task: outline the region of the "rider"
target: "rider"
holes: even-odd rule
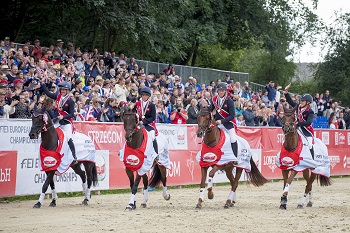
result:
[[[151,138],[153,142],[153,146],[156,153],[158,154],[158,145],[156,139],[156,137],[158,134],[155,123],[156,117],[156,106],[149,99],[151,95],[151,91],[149,87],[142,87],[140,91],[141,98],[137,101],[136,102],[136,107],[139,117],[139,125],[143,125],[145,128],[150,134]]]
[[[68,139],[68,144],[71,151],[74,159],[72,165],[77,164],[77,160],[75,148],[72,137],[73,131],[73,121],[72,119],[74,115],[74,102],[71,98],[69,93],[71,89],[71,83],[64,81],[58,84],[59,89],[59,93],[53,93],[49,91],[46,85],[42,85],[44,93],[49,97],[56,100],[56,107],[55,111],[57,118],[56,122],[55,121],[55,126],[60,127],[64,131],[66,136]]]
[[[220,128],[226,131],[230,137],[231,147],[234,154],[237,158],[238,152],[238,148],[236,132],[235,127],[236,127],[235,114],[235,110],[234,101],[228,96],[227,91],[227,84],[223,82],[217,85],[217,89],[218,95],[215,95],[212,99],[212,103],[210,106],[212,112],[215,108],[216,112],[214,118],[219,128]]]
[[[314,158],[313,139],[314,131],[313,127],[314,113],[310,106],[310,105],[313,101],[313,97],[309,94],[305,94],[301,96],[300,100],[300,104],[298,105],[297,112],[297,120],[296,125],[301,128],[302,133],[306,138],[308,142],[309,149],[313,158]],[[284,93],[287,102],[293,107],[295,107],[298,103],[294,102],[291,98],[288,92],[289,87],[290,88],[291,84],[290,84],[285,87]]]

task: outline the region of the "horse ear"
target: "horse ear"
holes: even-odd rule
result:
[[[293,113],[297,110],[298,106],[298,104],[296,105],[295,106],[292,110]]]
[[[285,104],[281,104],[283,105],[283,109],[285,113],[290,111],[289,108],[287,108]]]
[[[46,105],[43,105],[42,110],[44,113],[46,110]]]

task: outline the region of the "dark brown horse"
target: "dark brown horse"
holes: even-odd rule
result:
[[[128,177],[130,182],[130,186],[132,194],[129,203],[126,208],[127,209],[132,210],[136,208],[136,196],[138,186],[142,177],[143,185],[144,183],[143,192],[143,202],[140,206],[145,207],[148,200],[148,187],[154,188],[162,182],[163,188],[163,196],[165,200],[170,200],[170,194],[168,194],[166,183],[167,180],[166,175],[166,168],[158,163],[156,158],[153,163],[152,175],[149,181],[147,172],[140,176],[136,170],[136,178],[133,171],[126,167],[126,173]],[[122,117],[124,125],[126,145],[134,149],[139,149],[141,145],[144,140],[144,136],[143,131],[139,128],[138,124],[139,120],[136,109],[134,104],[128,104],[123,107],[122,113]],[[158,151],[164,151],[164,147],[165,143],[162,143],[157,136],[158,146]]]
[[[49,115],[46,110],[45,104],[43,108],[36,108],[32,116],[32,124],[31,129],[29,135],[31,139],[37,139],[40,133],[42,140],[41,145],[45,150],[55,151],[58,146],[58,136],[57,132]],[[97,172],[95,163],[87,161],[82,162],[78,161],[76,165],[70,167],[81,177],[83,184],[83,189],[85,197],[82,203],[87,206],[90,199],[90,191],[91,185],[96,186],[98,182],[97,177]],[[42,188],[42,192],[40,196],[39,200],[34,206],[34,208],[40,208],[42,205],[44,197],[49,185],[52,190],[52,201],[50,204],[51,208],[56,206],[57,194],[56,190],[55,190],[54,177],[56,170],[55,170],[45,172],[47,176]],[[85,172],[81,168],[81,164],[84,164]]]
[[[283,145],[286,150],[290,152],[294,152],[298,146],[298,142],[301,143],[303,142],[299,141],[299,136],[297,131],[296,120],[295,112],[298,106],[297,104],[293,109],[287,108],[284,104],[284,115],[282,119],[282,130],[285,137]],[[318,175],[312,172],[310,173],[310,169],[314,168],[311,168],[303,170],[303,176],[306,181],[306,185],[304,194],[300,202],[297,207],[299,208],[303,208],[306,201],[307,196],[310,198],[306,206],[308,207],[312,207],[313,203],[312,189],[312,185],[315,179],[318,178],[321,186],[328,186],[332,183],[329,177],[322,176]],[[280,209],[287,209],[287,198],[290,186],[293,180],[298,172],[292,169],[281,170],[282,172],[284,183],[283,188],[285,189],[281,198]]]
[[[215,120],[212,115],[208,108],[201,108],[198,117],[198,126],[197,137],[203,138],[203,143],[209,147],[214,147],[218,144],[221,133],[225,133],[217,127]],[[233,169],[235,166],[235,162],[230,162],[225,165],[221,166],[217,165],[212,166],[212,170],[209,172],[208,185],[208,198],[213,200],[214,194],[212,188],[212,181],[215,174],[218,170],[224,170],[228,179],[229,179],[231,187],[231,191],[225,204],[224,207],[225,208],[233,207],[236,201],[235,200],[236,191],[243,169],[239,167],[236,167],[236,172],[234,177],[233,173]],[[261,174],[251,156],[250,158],[251,172],[246,174],[248,174],[248,178],[254,186],[261,186],[267,182],[267,181]],[[196,208],[201,210],[204,197],[204,191],[207,173],[209,166],[205,167],[201,167],[201,171],[200,196],[197,203]],[[234,155],[238,158],[240,156]]]

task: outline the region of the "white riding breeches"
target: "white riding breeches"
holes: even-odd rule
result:
[[[66,137],[67,137],[67,141],[68,140],[72,138],[72,126],[71,124],[61,125],[57,124],[59,123],[55,123],[54,127],[57,128],[57,127],[61,128],[64,132]]]
[[[230,129],[226,129],[221,123],[219,126],[218,124],[218,128],[222,129],[226,132],[227,132],[230,138],[230,142],[233,143],[237,142],[237,138],[235,129],[234,127]]]
[[[148,131],[149,134],[148,134],[152,142],[153,141],[156,139],[155,133],[155,130]]]

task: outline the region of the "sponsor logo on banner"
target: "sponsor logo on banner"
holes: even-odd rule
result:
[[[127,156],[126,159],[126,163],[132,165],[132,166],[136,166],[140,163],[140,159],[135,155],[131,154]]]
[[[217,159],[217,158],[216,154],[210,152],[203,155],[203,161],[205,162],[210,162],[208,163],[213,162]]]
[[[343,160],[343,164],[344,168],[350,168],[350,157],[348,157],[345,155]]]
[[[123,138],[122,133],[121,131],[117,132],[118,131],[99,131],[89,130],[87,134],[95,143],[99,143],[103,144],[108,143],[121,143],[123,142]]]
[[[194,180],[194,174],[195,166],[195,162],[192,158],[193,154],[193,152],[191,152],[190,157],[190,158],[186,160],[187,166],[191,175],[192,181]]]
[[[276,162],[275,164],[276,156],[264,156],[263,163],[263,165],[268,166],[272,171],[273,174],[274,172],[274,171],[277,167]]]
[[[96,153],[95,161],[95,165],[96,165],[98,181],[103,181],[105,179],[106,175],[106,162],[103,156],[98,153]]]
[[[335,132],[335,145],[344,145],[345,143],[345,135],[341,132]]]
[[[329,145],[330,143],[329,132],[322,132],[321,136],[322,135],[321,141],[322,139],[322,141],[325,145]]]
[[[285,138],[283,133],[279,134],[277,134],[277,141],[279,144],[283,144],[284,142],[284,138]]]
[[[332,168],[333,170],[335,166],[339,163],[340,163],[340,156],[329,156],[329,157],[330,164]]]
[[[44,158],[43,162],[46,167],[53,167],[57,164],[57,160],[54,158],[50,156],[48,156]]]
[[[169,147],[169,150],[188,150],[187,128],[187,126],[185,125],[158,124],[157,127],[158,131],[167,139]]]
[[[181,165],[180,161],[171,161],[170,164],[170,169],[167,169],[167,177],[173,177],[178,176],[180,177],[181,175],[181,171],[180,173],[181,169],[180,170],[181,166]]]

